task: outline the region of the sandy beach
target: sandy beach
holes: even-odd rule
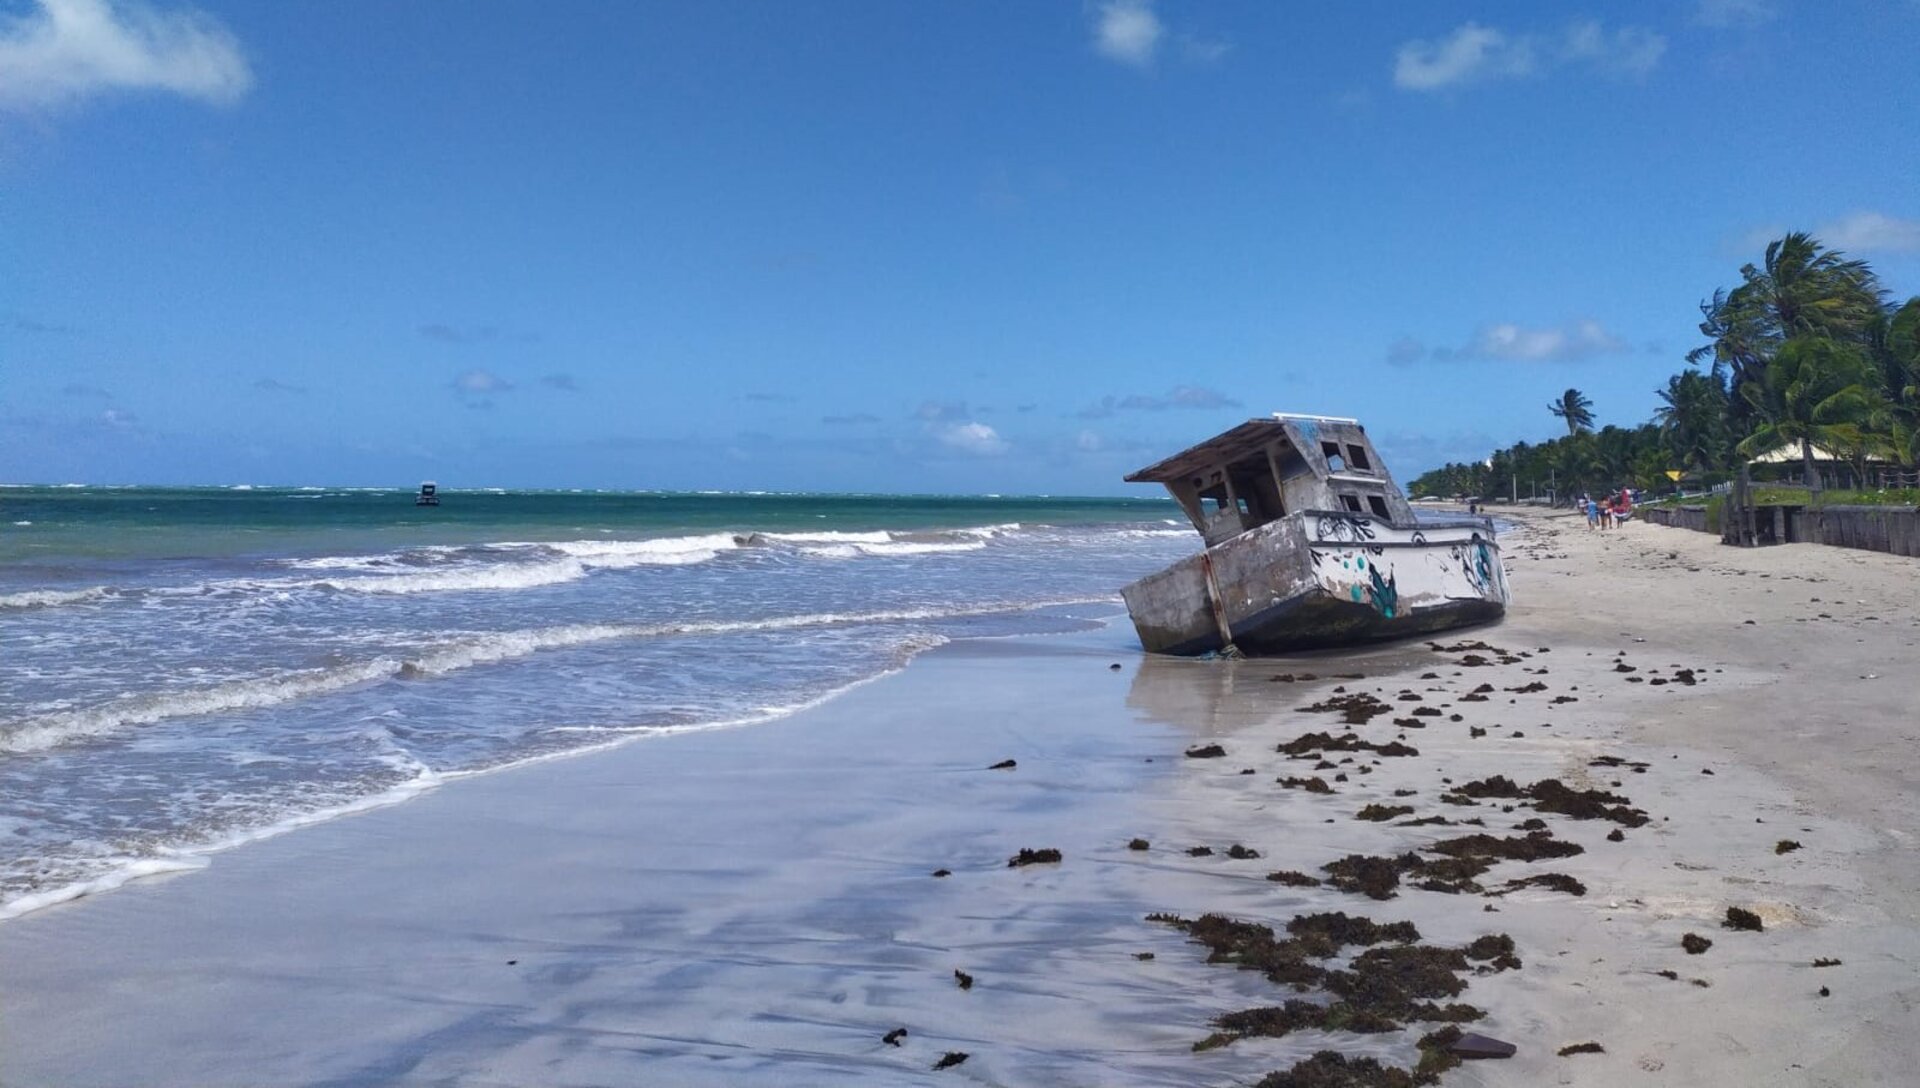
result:
[[[141,882],[0,923],[0,1084],[25,1085],[494,1084],[1250,1084],[1326,1048],[1412,1067],[1426,1023],[1371,1035],[1310,1029],[1196,1049],[1225,1014],[1308,996],[1225,962],[1149,913],[1214,914],[1275,927],[1324,911],[1415,925],[1424,944],[1453,948],[1505,933],[1521,967],[1463,971],[1458,997],[1486,1014],[1461,1026],[1517,1045],[1513,1059],[1471,1062],[1441,1075],[1443,1085],[1911,1084],[1920,924],[1914,649],[1920,641],[1920,585],[1911,560],[1802,544],[1738,552],[1705,535],[1638,524],[1599,534],[1572,517],[1512,514],[1524,524],[1502,540],[1516,603],[1501,625],[1357,652],[1239,662],[1144,659],[1122,615],[1099,632],[956,642],[838,698],[771,725],[671,737],[449,782],[421,798],[220,853],[205,871]],[[1467,891],[1426,891],[1405,867],[1389,898],[1267,878],[1271,872],[1330,879],[1326,865],[1353,854],[1392,860],[1473,833],[1525,841],[1536,829],[1580,852],[1490,865]],[[1495,776],[1520,793],[1545,780],[1613,795],[1600,816],[1502,792]],[[1375,749],[1278,748],[1309,732],[1348,733]],[[1351,726],[1328,703],[1364,695],[1387,709]],[[1757,916],[1760,931],[1725,928],[1729,906]],[[1023,851],[1059,850],[1059,861],[1009,865]],[[1409,809],[1381,820],[1355,818],[1369,805]],[[1320,778],[1327,793],[1282,783]]]

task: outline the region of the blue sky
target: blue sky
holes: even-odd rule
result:
[[[1576,5],[1505,1],[1341,5],[1137,2],[387,3],[0,1],[0,480],[25,481],[446,485],[1121,493],[1121,474],[1253,415],[1284,409],[1361,417],[1400,477],[1558,428],[1545,403],[1570,385],[1588,392],[1601,422],[1641,422],[1697,335],[1697,305],[1783,229],[1807,229],[1873,264],[1896,293],[1920,293],[1920,94],[1911,75],[1920,1],[1714,0]]]

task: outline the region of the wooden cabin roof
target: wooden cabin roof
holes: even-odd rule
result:
[[[1125,477],[1126,482],[1165,482],[1185,478],[1256,453],[1274,441],[1291,442],[1283,423],[1272,416],[1248,421],[1232,429]]]
[[[1164,483],[1188,477],[1244,458],[1260,451],[1270,443],[1277,441],[1293,445],[1285,422],[1297,420],[1357,426],[1357,421],[1348,418],[1277,413],[1272,416],[1256,418],[1125,477],[1126,482]]]

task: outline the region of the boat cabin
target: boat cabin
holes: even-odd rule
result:
[[[422,482],[418,495],[415,500],[416,506],[436,506],[441,503],[437,493],[437,486],[433,481]]]
[[[1309,512],[1342,512],[1409,526],[1414,513],[1386,470],[1360,423],[1353,419],[1277,413],[1271,417],[1255,419],[1126,477],[1127,482],[1160,482],[1177,501],[1209,547],[1290,514]]]

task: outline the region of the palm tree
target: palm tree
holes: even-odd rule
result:
[[[1562,395],[1558,402],[1550,402],[1549,407],[1550,413],[1566,422],[1570,436],[1591,430],[1593,425],[1592,404],[1589,398],[1576,389],[1570,387]]]
[[[1876,339],[1875,354],[1879,361],[1886,402],[1880,423],[1887,450],[1903,463],[1912,464],[1920,455],[1920,297],[1915,297],[1887,315]]]
[[[1728,393],[1724,379],[1720,375],[1690,368],[1669,378],[1666,388],[1656,391],[1665,404],[1655,412],[1662,439],[1680,467],[1706,471],[1722,465],[1728,444],[1727,423]]]
[[[1827,248],[1807,233],[1794,231],[1768,245],[1762,266],[1746,265],[1741,270],[1743,283],[1730,291],[1722,290],[1700,307],[1704,318],[1699,329],[1711,341],[1687,354],[1689,364],[1711,358],[1713,371],[1730,376],[1734,411],[1739,415],[1749,402],[1745,388],[1760,379],[1770,361],[1791,337],[1817,336],[1846,341],[1861,341],[1880,316],[1883,293],[1868,264]]]
[[[1794,442],[1800,445],[1806,483],[1811,489],[1820,487],[1811,449],[1816,442],[1831,449],[1854,449],[1864,445],[1863,427],[1883,402],[1874,387],[1878,378],[1871,363],[1857,347],[1821,336],[1804,334],[1789,339],[1767,365],[1765,371],[1742,391],[1763,422],[1737,448],[1742,457],[1755,457]]]

